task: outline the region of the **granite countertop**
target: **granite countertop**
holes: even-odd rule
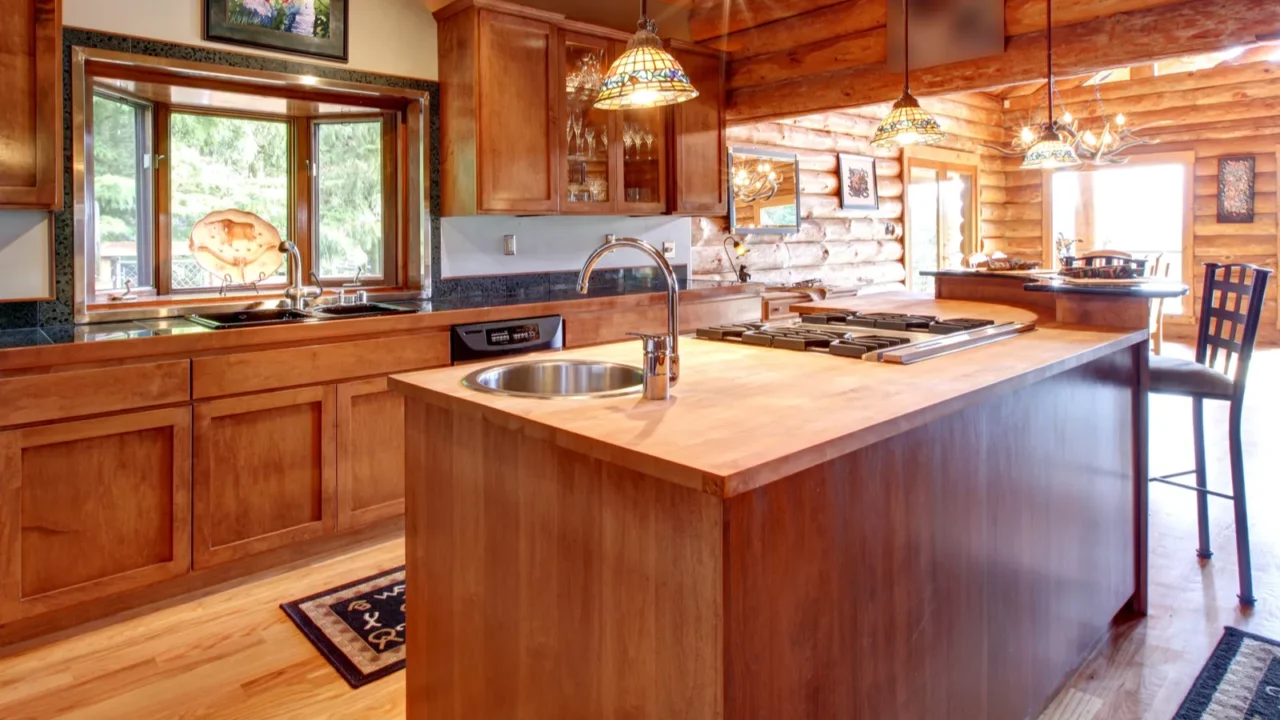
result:
[[[463,311],[622,297],[667,292],[663,278],[642,278],[595,281],[586,295],[579,294],[575,286],[556,285],[504,295],[482,295],[422,300],[394,301],[387,304],[414,309],[419,314]],[[214,330],[181,318],[107,322],[83,325],[50,326],[0,331],[0,351],[15,349],[197,334],[241,332],[235,329]],[[682,298],[688,300],[708,298],[737,289],[761,291],[764,285],[718,281],[682,280],[678,283]],[[361,322],[360,318],[321,321],[346,323]],[[253,331],[269,330],[274,328],[257,328]]]
[[[1188,285],[1156,278],[1141,285],[1120,286],[1067,284],[1062,277],[1049,271],[997,272],[955,268],[935,270],[920,271],[920,275],[933,277],[972,278],[999,280],[1023,283],[1023,289],[1027,291],[1099,295],[1153,299],[1182,297],[1190,291]]]

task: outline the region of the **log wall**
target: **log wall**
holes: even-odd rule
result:
[[[1204,262],[1246,262],[1276,269],[1280,242],[1277,209],[1277,153],[1280,149],[1280,120],[1276,120],[1280,90],[1280,67],[1268,61],[1235,65],[1225,64],[1210,69],[1103,84],[1100,89],[1108,115],[1123,111],[1131,127],[1140,128],[1139,136],[1160,140],[1159,144],[1132,148],[1131,154],[1193,151],[1196,156],[1193,248],[1195,304],[1198,309]],[[1001,160],[1009,164],[1002,188],[988,190],[981,210],[990,245],[1019,256],[1041,259],[1044,248],[1040,218],[1045,210],[1040,173],[1016,170],[1017,160]],[[1256,156],[1255,220],[1248,224],[1221,224],[1217,222],[1218,161],[1222,156]],[[1061,91],[1063,101],[1071,112],[1082,119],[1082,128],[1099,129],[1092,86]],[[1006,123],[1011,128],[1019,126],[1035,110],[1037,94],[1006,99]],[[1280,288],[1274,280],[1265,305],[1263,338],[1268,342],[1280,341],[1276,301]],[[1172,336],[1189,336],[1190,332],[1174,326]]]
[[[875,148],[870,143],[879,120],[889,111],[889,104],[883,103],[849,110],[732,127],[728,131],[728,144],[797,153],[800,169],[801,231],[793,235],[746,234],[733,236],[747,244],[751,251],[744,260],[754,280],[775,284],[787,284],[814,278],[834,286],[870,286],[874,289],[901,289],[906,276],[903,264],[903,187],[901,151]],[[990,153],[979,145],[1003,137],[1002,102],[990,95],[968,93],[938,98],[921,98],[922,105],[933,112],[950,137],[940,146],[968,152]],[[875,157],[880,205],[878,210],[842,210],[839,196],[838,155],[844,153]],[[732,279],[723,241],[730,236],[727,217],[695,219],[692,258],[694,276],[706,279]],[[1004,185],[1002,173],[980,172],[980,194],[985,196]]]
[[[901,75],[886,67],[885,4],[874,0],[787,0],[783,2],[726,3],[721,0],[691,0],[690,32],[694,40],[730,52],[728,117],[732,123],[746,123],[890,101],[900,93]],[[1273,0],[1218,0],[1208,12],[1204,0],[1059,0],[1055,5],[1054,61],[1062,77],[1159,60],[1263,42],[1280,32],[1280,16]],[[1006,0],[1006,51],[1000,55],[921,69],[912,74],[917,96],[989,89],[1044,78],[1044,3],[1037,0]]]

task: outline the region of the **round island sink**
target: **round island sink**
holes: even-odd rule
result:
[[[641,368],[622,364],[579,360],[539,360],[513,363],[485,368],[472,373],[463,379],[463,386],[482,392],[533,398],[596,399],[624,396],[642,393],[643,375]]]

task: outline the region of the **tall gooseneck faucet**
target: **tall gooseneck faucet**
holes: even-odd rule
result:
[[[670,264],[662,253],[643,241],[631,238],[624,238],[605,243],[596,249],[587,259],[580,273],[578,284],[578,292],[584,295],[588,292],[590,277],[596,266],[603,257],[616,250],[630,248],[646,253],[661,270],[667,283],[668,331],[666,335],[650,335],[639,333],[629,333],[641,337],[645,347],[645,361],[644,394],[647,399],[667,399],[669,387],[677,384],[680,373],[679,346],[679,291],[677,279]]]

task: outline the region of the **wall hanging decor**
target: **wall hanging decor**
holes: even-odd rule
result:
[[[874,158],[848,154],[839,154],[839,174],[841,185],[841,208],[846,209],[863,209],[874,210],[879,208],[878,189]]]
[[[1252,223],[1254,219],[1254,207],[1256,158],[1251,156],[1243,157],[1225,157],[1219,159],[1217,217],[1218,223]]]
[[[348,0],[204,0],[204,39],[346,62],[348,58]]]

